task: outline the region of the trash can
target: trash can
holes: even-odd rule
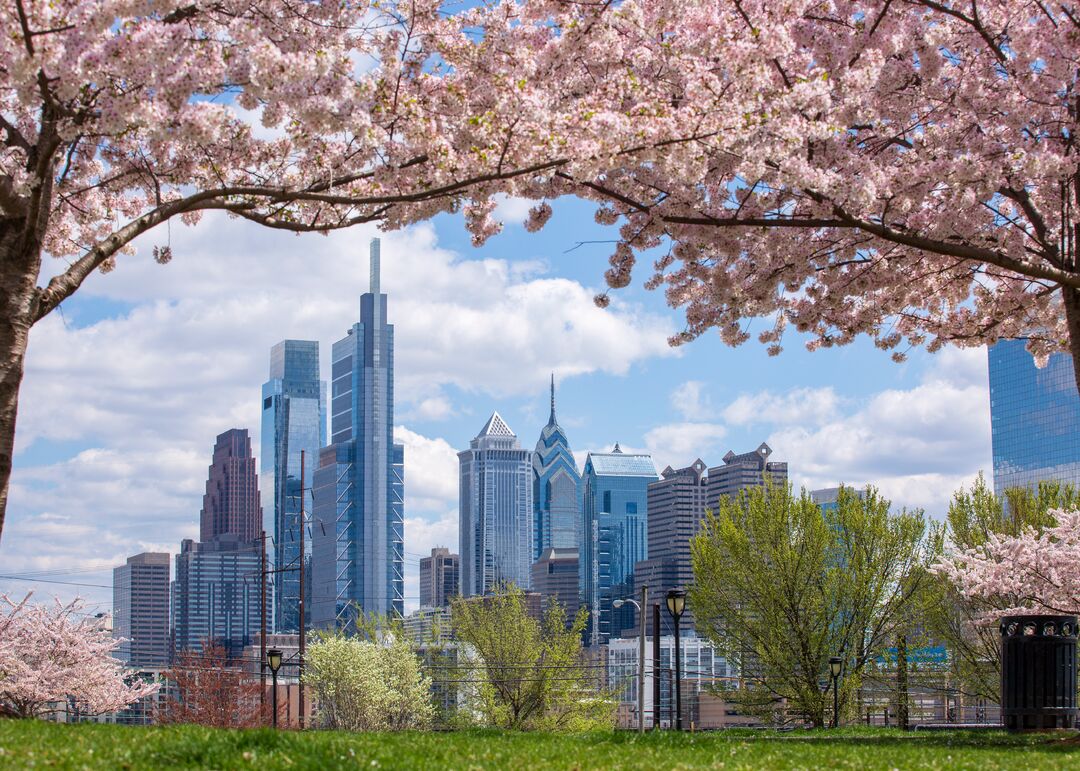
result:
[[[1077,726],[1077,618],[1072,616],[1031,616],[1005,616],[1000,625],[1002,640],[1002,717],[1005,728],[1010,731],[1071,729]]]

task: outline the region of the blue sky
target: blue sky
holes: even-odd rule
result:
[[[740,453],[768,440],[777,459],[790,462],[792,481],[812,487],[875,482],[894,503],[942,514],[952,490],[991,468],[985,350],[947,350],[933,356],[917,350],[900,366],[864,339],[849,347],[808,353],[794,333],[778,358],[754,342],[732,350],[711,334],[673,351],[665,338],[682,327],[681,313],[666,306],[662,294],[643,290],[646,270],[602,312],[590,300],[602,287],[610,243],[577,243],[611,240],[614,230],[594,224],[591,205],[568,198],[556,203],[553,219],[541,233],[528,234],[520,224],[530,203],[512,200],[499,204],[506,229],[480,249],[472,247],[459,217],[445,216],[401,232],[383,234],[383,283],[396,333],[398,439],[406,444],[407,596],[414,597],[417,559],[433,545],[457,546],[456,456],[497,408],[525,445],[532,448],[548,415],[548,373],[556,372],[559,417],[581,462],[588,450],[608,450],[614,442],[653,453],[658,467],[688,465],[698,456],[715,466],[728,448]],[[367,244],[374,227],[325,236],[291,236],[213,214],[193,229],[177,223],[143,238],[112,274],[92,276],[82,291],[33,331],[21,407],[8,522],[0,542],[0,574],[51,571],[50,579],[98,585],[81,587],[0,579],[0,591],[82,594],[96,607],[108,608],[111,567],[139,550],[178,550],[180,539],[197,534],[199,508],[214,436],[230,427],[248,427],[257,450],[260,388],[267,375],[269,347],[282,338],[319,339],[325,371],[330,345],[355,321],[367,278]],[[150,248],[169,241],[176,257],[167,267],[152,262]]]

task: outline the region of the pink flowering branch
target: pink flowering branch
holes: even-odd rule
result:
[[[1006,615],[1031,613],[1080,614],[1080,511],[1057,510],[1054,514],[1057,524],[1039,533],[1030,528],[1017,537],[991,533],[984,545],[944,556],[935,567],[935,571],[947,577],[964,597],[995,604],[1000,609],[984,612],[975,621],[990,625]]]
[[[100,626],[99,621],[82,613],[83,603],[77,599],[65,605],[56,600],[52,605],[32,605],[29,594],[16,603],[6,595],[0,595],[0,707],[20,717],[34,717],[65,707],[57,705],[71,697],[81,710],[89,714],[117,711],[157,691],[157,684],[126,683],[122,664],[110,655],[123,641]]]

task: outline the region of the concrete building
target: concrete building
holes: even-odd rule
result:
[[[582,601],[591,610],[585,636],[586,643],[593,646],[602,645],[622,629],[634,627],[636,616],[633,606],[628,604],[619,609],[612,608],[613,600],[632,594],[634,587],[635,564],[648,558],[647,540],[648,485],[658,478],[650,455],[623,453],[617,443],[611,453],[589,453],[584,468],[583,532],[579,584]]]
[[[113,606],[112,627],[113,635],[122,639],[115,657],[130,667],[148,669],[166,666],[170,659],[169,587],[170,553],[149,552],[128,557],[124,565],[113,569]]]
[[[330,446],[321,450],[313,479],[312,570],[311,622],[314,627],[354,628],[356,613],[402,616],[404,611],[404,446],[393,442],[394,390],[394,327],[387,323],[387,297],[381,293],[380,241],[373,238],[370,248],[370,291],[361,296],[359,321],[332,347],[332,364]]]
[[[788,481],[788,464],[784,462],[772,462],[768,460],[773,450],[764,442],[753,451],[736,455],[732,450],[723,457],[723,465],[708,469],[706,506],[715,506],[722,496],[736,497],[742,490],[752,487],[764,485],[766,479],[774,485],[786,485]]]
[[[515,434],[498,413],[494,412],[479,433],[470,443],[470,448],[458,453],[460,473],[459,480],[461,571],[461,592],[466,597],[486,594],[496,589],[500,584],[511,582],[524,589],[529,588],[533,549],[532,461],[530,451],[522,449]]]
[[[568,623],[572,621],[576,615],[580,604],[579,597],[579,561],[578,552],[573,549],[562,549],[548,548],[531,567],[531,590],[540,596],[541,606],[546,608],[550,599],[553,599],[565,608]]]
[[[268,567],[276,571],[271,574],[275,589],[275,618],[278,631],[299,631],[300,547],[300,513],[303,491],[310,489],[320,447],[326,446],[326,382],[319,379],[319,345],[317,341],[285,340],[273,346],[270,353],[269,380],[262,386],[262,411],[260,488],[262,493],[263,529],[272,539],[268,549]],[[307,543],[304,570],[310,570],[310,543]],[[301,452],[305,457],[304,479],[301,479]],[[308,503],[305,508],[309,516],[311,507]]]
[[[543,429],[532,456],[534,521],[534,552],[531,559],[535,561],[546,549],[574,550],[578,548],[581,519],[581,477],[565,433],[556,420],[554,375],[551,377],[551,409],[548,423]]]
[[[460,557],[456,554],[451,554],[446,547],[436,547],[431,550],[431,556],[419,559],[420,607],[441,607],[448,606],[452,597],[460,594]]]
[[[1002,340],[989,348],[988,359],[990,394],[993,468],[995,493],[1001,497],[1006,489],[1016,487],[1035,490],[1041,481],[1065,483],[1080,489],[1080,402],[1074,377],[1072,357],[1066,354],[1053,354],[1044,368],[1036,368],[1032,357],[1025,349],[1026,340]]]

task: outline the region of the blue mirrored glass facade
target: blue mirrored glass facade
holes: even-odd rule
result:
[[[650,455],[624,453],[617,444],[612,453],[589,453],[583,473],[584,495],[580,570],[581,600],[589,607],[589,618],[584,638],[589,645],[605,644],[611,636],[618,636],[622,629],[634,627],[634,608],[629,603],[618,609],[612,609],[614,599],[628,596],[633,592],[635,563],[648,558],[647,539],[648,485],[659,479]]]
[[[378,238],[371,243],[371,290],[361,296],[360,320],[344,337],[333,344],[331,361],[330,446],[321,451],[313,480],[312,625],[350,628],[357,612],[403,616],[404,607],[404,446],[393,443],[394,371],[394,328],[387,321],[387,296],[380,292],[380,258]]]
[[[319,451],[326,443],[326,382],[319,379],[319,345],[317,341],[283,340],[271,348],[269,378],[262,388],[262,414],[260,483],[265,532],[272,537],[268,550],[269,567],[282,569],[272,574],[276,592],[275,614],[277,629],[282,632],[299,631],[299,552],[301,489],[310,489]],[[305,456],[304,480],[301,480],[301,451]],[[303,568],[310,571],[310,557]]]
[[[993,467],[995,492],[1000,496],[1007,488],[1018,487],[1035,489],[1040,481],[1056,481],[1080,487],[1080,397],[1077,393],[1071,357],[1062,353],[1051,356],[1046,368],[1038,369],[1025,347],[1025,340],[1003,340],[990,347],[988,357],[991,409]]]
[[[459,494],[461,569],[461,589],[464,596],[484,595],[500,584],[511,582],[524,589],[530,587],[533,546],[532,454],[521,447],[516,436],[496,411],[470,444],[470,448],[459,453]]]
[[[581,511],[581,477],[564,431],[556,420],[554,381],[552,377],[551,390],[551,410],[548,424],[543,428],[532,457],[534,518],[534,553],[531,560],[536,561],[548,549],[568,550],[577,548]]]

